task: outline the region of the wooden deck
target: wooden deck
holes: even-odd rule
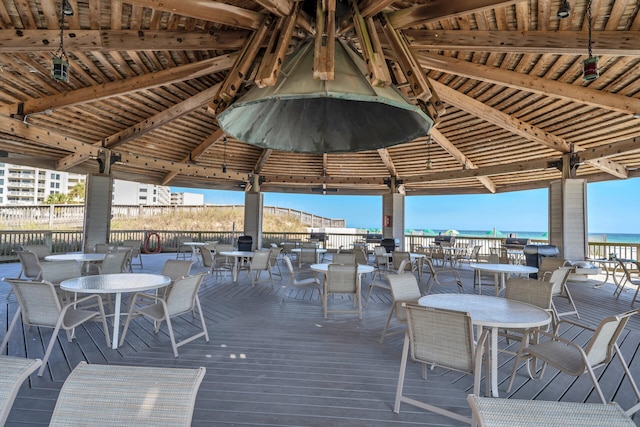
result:
[[[21,390],[7,422],[7,426],[26,426],[47,425],[61,385],[73,367],[79,362],[176,367],[206,366],[207,372],[196,401],[193,425],[276,426],[401,426],[422,425],[442,426],[459,425],[456,421],[403,404],[399,415],[392,411],[403,340],[402,334],[390,337],[381,345],[378,340],[390,306],[390,295],[378,287],[360,322],[355,315],[334,314],[324,321],[318,293],[304,290],[295,291],[280,305],[281,282],[277,276],[273,287],[266,281],[252,288],[243,271],[239,285],[209,277],[200,294],[210,336],[210,343],[200,339],[180,348],[180,357],[173,357],[166,329],[155,335],[150,323],[141,319],[135,321],[124,345],[117,350],[107,349],[100,326],[91,324],[78,330],[74,342],[68,343],[63,333],[52,353],[49,367],[41,379],[34,374]],[[405,388],[417,397],[466,415],[471,415],[465,399],[472,386],[472,377],[437,368],[431,371],[428,381],[420,380],[419,365],[409,364]],[[587,376],[576,379],[548,368],[542,380],[530,380],[521,369],[509,398],[597,402]],[[570,287],[584,323],[595,325],[604,317],[630,310],[631,292],[625,292],[617,302],[612,296],[612,283],[595,289],[592,282],[571,282]],[[605,394],[624,408],[632,406],[636,401],[615,357],[610,366],[597,371]],[[50,329],[23,329],[21,333],[14,333],[9,344],[9,355],[42,358]],[[640,316],[633,316],[619,342],[632,372],[640,373]],[[7,301],[8,283],[0,283],[0,329],[4,333],[17,305],[13,296]],[[502,352],[499,359],[500,396],[507,396],[505,389],[513,364],[513,356]],[[144,255],[144,272],[159,272],[169,255]],[[0,264],[0,277],[15,277],[19,271],[19,264]],[[190,327],[191,317],[175,322],[177,336]],[[473,292],[471,270],[462,269],[467,292]],[[569,328],[563,335],[582,342],[589,338]],[[331,304],[351,304],[347,298],[331,300]],[[433,292],[449,291],[434,286]]]

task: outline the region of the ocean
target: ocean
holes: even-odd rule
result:
[[[589,233],[589,242],[596,242],[623,243],[636,243],[640,244],[640,234],[604,233]],[[495,233],[497,237],[509,237],[511,234],[513,237],[526,238],[540,240],[547,240],[548,236],[547,232],[517,231],[504,231],[500,230]],[[494,230],[458,230],[457,236],[462,237],[490,237],[494,236]],[[436,230],[406,229],[405,234],[424,235],[428,236],[441,234],[446,234],[447,230]],[[381,229],[370,228],[367,232],[376,233],[382,233]]]

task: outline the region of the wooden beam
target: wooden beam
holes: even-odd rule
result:
[[[255,0],[258,4],[267,10],[272,14],[279,17],[285,17],[290,15],[293,7],[291,0]],[[302,3],[297,1],[296,1],[296,3]]]
[[[265,17],[258,30],[253,33],[237,57],[233,66],[227,75],[220,90],[210,103],[209,107],[209,111],[215,115],[219,114],[227,108],[231,104],[244,81],[268,32],[271,17]]]
[[[292,38],[300,8],[301,2],[297,2],[290,16],[283,18],[278,18],[274,20],[272,33],[264,55],[256,76],[254,80],[258,87],[274,86],[277,80],[288,50],[291,38]]]
[[[223,138],[224,132],[220,128],[215,131],[201,143],[187,156],[181,161],[185,163],[190,162],[194,162],[206,152],[210,148]],[[176,171],[172,171],[166,174],[162,182],[162,185],[168,185],[179,173]]]
[[[403,31],[414,50],[446,50],[480,52],[548,54],[555,55],[585,55],[585,46],[588,46],[588,33],[583,31],[485,31],[463,30],[417,30],[407,29]],[[594,46],[599,55],[626,56],[640,56],[640,33],[636,31],[594,31],[592,38]]]
[[[527,0],[458,0],[454,1],[448,0],[434,0],[430,2],[398,10],[389,14],[388,18],[396,29],[401,29],[460,16],[483,12],[500,7],[507,7]]]
[[[363,0],[357,3],[363,17],[372,17],[382,11],[389,6],[394,3],[394,0]]]
[[[76,52],[146,51],[171,50],[187,51],[194,50],[236,50],[242,48],[249,36],[249,32],[244,30],[207,32],[197,31],[175,31],[93,30],[71,30],[65,33],[64,47],[69,51]],[[54,52],[58,49],[60,32],[56,30],[6,30],[0,30],[0,53],[31,52]]]
[[[230,26],[256,30],[260,25],[264,18],[263,14],[251,10],[245,9],[221,2],[215,1],[185,0],[132,0],[128,3],[136,4],[153,9],[194,18],[205,21],[210,21]]]
[[[253,170],[254,174],[260,174],[262,170],[266,164],[269,158],[273,152],[273,149],[264,149],[261,154],[260,157],[254,166]]]
[[[607,159],[601,158],[602,159],[586,160],[586,163],[591,165],[603,171],[608,173],[613,176],[624,179],[628,178],[628,172],[624,166],[616,162]]]
[[[317,10],[316,21],[317,31],[315,35],[313,75],[315,79],[326,80],[333,80],[335,69],[335,16],[336,0],[317,0]]]
[[[445,136],[435,127],[430,130],[430,134],[436,142],[462,165],[464,169],[477,169],[478,167],[470,160]],[[496,193],[496,186],[490,178],[486,176],[481,176],[476,178],[492,193]]]
[[[6,134],[26,139],[37,145],[83,154],[94,158],[106,151],[111,151],[102,147],[86,143],[66,136],[57,132],[24,123],[20,120],[0,115],[0,126]],[[235,172],[223,173],[217,169],[189,164],[181,162],[159,159],[151,157],[113,150],[111,153],[120,157],[119,163],[143,169],[148,169],[162,171],[175,171],[181,174],[191,175],[214,179],[225,179],[241,181],[249,181],[249,175]]]
[[[187,99],[132,126],[106,138],[96,144],[112,150],[136,138],[138,138],[188,113],[205,105],[217,93],[221,86],[221,82]],[[57,170],[66,170],[78,164],[73,162],[81,159],[75,159],[71,156],[67,156],[57,162]]]
[[[126,79],[66,92],[46,97],[27,100],[23,102],[23,114],[31,114],[44,111],[48,109],[55,109],[99,100],[161,86],[202,76],[223,71],[230,68],[233,64],[236,55],[224,55],[217,57],[198,62]],[[19,103],[0,106],[0,114],[10,115],[18,113]]]
[[[423,53],[416,53],[416,56],[422,67],[490,83],[497,84],[542,95],[565,100],[632,115],[640,112],[640,98],[634,98],[579,86],[548,79],[538,77],[494,67],[462,61],[453,58]]]
[[[387,149],[378,149],[377,151],[382,161],[386,167],[390,175],[390,176],[395,177],[397,176],[397,171],[395,167],[394,163],[389,154]]]
[[[535,142],[563,153],[567,153],[571,151],[570,146],[564,139],[551,134],[539,128],[502,112],[457,91],[437,81],[433,81],[432,84],[443,100],[460,109],[474,115],[495,125],[510,131],[528,140]]]
[[[352,7],[354,26],[360,42],[360,47],[368,72],[368,76],[370,83],[374,86],[383,87],[391,85],[391,77],[376,29],[375,25],[371,17],[365,17],[361,14],[359,9],[355,0],[351,2]]]

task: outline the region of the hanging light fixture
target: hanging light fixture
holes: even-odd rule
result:
[[[52,60],[52,75],[53,79],[63,82],[69,82],[69,62],[65,51],[63,42],[64,40],[64,20],[65,16],[73,16],[74,12],[72,7],[68,0],[61,0],[60,15],[60,44],[58,49],[54,54]]]
[[[223,159],[222,172],[225,173],[227,172],[226,157],[227,140],[226,136],[224,137],[223,138],[224,149],[223,152]]]
[[[569,16],[571,8],[568,0],[562,0],[558,10],[557,13],[557,17],[563,19],[561,18],[566,18]]]
[[[588,36],[588,58],[583,61],[583,80],[588,82],[596,80],[599,76],[598,63],[599,58],[592,55],[592,47],[593,43],[592,38],[592,21],[591,4],[590,0],[587,6]]]
[[[426,162],[426,168],[427,170],[431,170],[433,166],[432,163],[430,149],[431,151],[432,138],[430,134],[428,141],[427,142],[427,152],[428,158]]]

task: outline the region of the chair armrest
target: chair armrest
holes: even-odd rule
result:
[[[566,319],[562,319],[556,323],[555,328],[554,326],[554,331],[558,331],[561,324],[565,323],[568,324],[582,328],[586,330],[591,330],[589,331],[595,332],[595,328],[589,326],[582,323]]]

